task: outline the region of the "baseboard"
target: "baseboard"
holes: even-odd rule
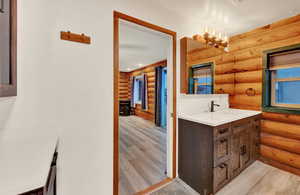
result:
[[[300,169],[295,168],[285,164],[269,159],[268,159],[264,157],[260,157],[260,159],[259,160],[264,163],[277,168],[288,172],[294,174],[298,176],[300,176]]]

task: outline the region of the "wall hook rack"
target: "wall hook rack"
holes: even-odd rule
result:
[[[76,42],[87,44],[91,44],[91,38],[82,33],[83,34],[79,34],[73,33],[69,31],[66,32],[62,31],[61,32],[61,40],[71,41]]]

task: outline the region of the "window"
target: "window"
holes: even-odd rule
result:
[[[264,73],[264,92],[263,107],[264,111],[270,111],[288,113],[300,113],[300,45],[294,45],[296,46],[287,47],[270,51],[265,52]]]
[[[191,67],[190,71],[189,84],[189,93],[192,94],[212,94],[213,92],[213,78],[212,63],[208,63],[204,64],[198,65]]]
[[[138,78],[140,77],[136,78],[135,77],[134,94],[134,103],[139,104],[141,104],[142,94],[142,78]]]

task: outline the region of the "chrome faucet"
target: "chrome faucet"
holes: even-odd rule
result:
[[[215,106],[220,107],[220,105],[219,104],[215,104],[214,101],[211,101],[210,112],[215,112],[214,108]]]

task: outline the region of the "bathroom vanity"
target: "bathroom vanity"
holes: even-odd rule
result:
[[[242,172],[246,168],[259,158],[260,124],[261,117],[260,112],[234,109],[226,109],[215,112],[204,112],[196,114],[189,114],[179,113],[179,155],[178,159],[179,167],[179,178],[195,190],[202,195],[210,195],[214,194]]]

